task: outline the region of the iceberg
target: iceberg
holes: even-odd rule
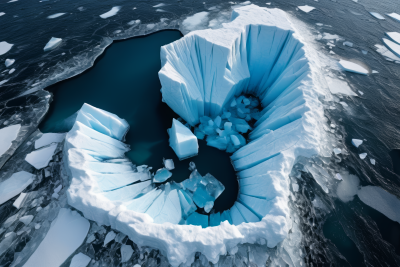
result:
[[[5,41],[1,41],[3,42],[0,42],[0,56],[7,53],[11,48],[12,48],[13,44],[10,44]]]
[[[72,259],[69,267],[86,267],[89,263],[91,260],[91,258],[84,254],[80,252],[81,253],[76,254]]]
[[[43,52],[46,52],[56,48],[57,47],[61,44],[62,40],[63,39],[59,38],[52,37],[49,41],[45,46],[43,50],[45,51]]]
[[[357,64],[349,61],[344,60],[340,60],[339,63],[342,67],[344,70],[355,73],[366,75],[369,73],[368,70]]]
[[[304,6],[298,6],[299,9],[306,13],[308,13],[316,8],[311,6],[306,5]]]
[[[354,146],[358,148],[363,142],[363,140],[357,139],[352,139],[351,142]]]
[[[174,151],[180,160],[181,160],[198,155],[198,144],[197,137],[192,133],[190,129],[183,125],[179,120],[173,119],[172,128],[168,129],[168,133],[170,137],[169,139],[169,143],[171,147]]]
[[[5,127],[1,129],[0,130],[0,158],[11,146],[13,141],[16,139],[21,128],[21,125],[19,124],[15,124],[17,125],[13,125]]]
[[[35,176],[32,174],[24,171],[20,171],[11,175],[12,176],[5,180],[0,183],[0,205],[19,194],[27,187],[33,182]]]

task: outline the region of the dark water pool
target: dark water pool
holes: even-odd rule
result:
[[[140,165],[145,164],[153,167],[154,171],[162,167],[163,158],[172,158],[175,164],[172,179],[178,183],[189,177],[189,162],[193,161],[202,175],[210,173],[223,183],[226,189],[215,202],[215,211],[222,211],[230,208],[233,204],[237,197],[238,187],[236,176],[227,153],[206,145],[204,141],[199,140],[199,156],[180,161],[169,146],[167,129],[171,127],[172,119],[179,117],[166,104],[161,101],[160,84],[158,77],[158,72],[161,68],[160,57],[160,47],[179,39],[183,35],[178,31],[169,30],[159,32],[143,37],[138,37],[113,43],[95,63],[93,67],[82,74],[73,78],[66,80],[47,88],[54,96],[48,113],[39,127],[42,132],[60,132],[68,130],[63,126],[62,121],[75,113],[83,104],[87,103],[115,114],[127,120],[131,127],[126,137],[126,141],[131,147],[131,151],[126,154],[135,164]]]

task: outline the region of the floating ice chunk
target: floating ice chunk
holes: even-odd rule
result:
[[[376,160],[371,158],[370,161],[370,162],[373,166],[374,164],[375,166]]]
[[[203,228],[207,228],[208,226],[208,217],[207,215],[203,215],[196,212],[194,212],[187,218],[186,223],[186,224],[191,225],[197,225],[202,227]]]
[[[386,60],[391,61],[395,61],[396,63],[400,63],[400,58],[393,53],[389,50],[384,45],[376,44],[375,47],[376,47],[376,51],[382,55]]]
[[[19,217],[19,221],[25,224],[26,225],[30,224],[32,221],[34,217],[33,215],[27,215],[25,216],[24,216],[20,218]]]
[[[360,159],[365,159],[367,155],[367,153],[363,153],[359,154]]]
[[[25,159],[26,161],[37,169],[41,169],[47,166],[52,158],[55,151],[57,147],[57,144],[52,144],[52,145],[33,151],[30,153],[26,155]]]
[[[400,22],[400,15],[396,13],[392,13],[388,14],[385,14],[388,16]]]
[[[214,205],[214,201],[210,201],[206,202],[206,203],[204,207],[204,211],[207,213],[209,213],[213,207]]]
[[[54,193],[59,193],[60,192],[62,188],[62,184],[61,184],[56,188],[54,189]]]
[[[325,33],[324,31],[322,38],[322,39],[327,40],[340,40],[341,38],[341,37],[335,34]]]
[[[122,245],[120,251],[121,249],[121,262],[123,263],[129,261],[134,251],[131,246],[132,245]]]
[[[328,87],[332,94],[341,94],[353,96],[357,96],[357,94],[352,91],[347,82],[337,79],[329,78],[331,77],[326,77],[326,82],[327,80]]]
[[[369,12],[372,16],[380,20],[385,20],[385,18],[383,16],[376,12]]]
[[[382,38],[383,41],[387,48],[389,48],[389,50],[393,52],[396,56],[400,56],[400,45],[385,38]]]
[[[374,70],[372,70],[372,74],[375,74],[380,73],[378,71]]]
[[[14,65],[15,59],[6,59],[5,62],[5,66],[8,67],[12,65],[13,63]]]
[[[304,6],[298,6],[299,9],[306,13],[308,13],[316,8],[311,6],[306,5]]]
[[[47,234],[41,243],[25,264],[24,267],[35,267],[39,266],[44,267],[55,267],[59,266],[81,245],[85,238],[90,227],[89,221],[81,216],[76,211],[72,211],[69,209],[61,208],[57,217],[53,222]]]
[[[351,143],[356,147],[358,148],[363,142],[363,140],[357,139],[352,139]]]
[[[205,28],[206,22],[207,24],[209,12],[202,11],[204,12],[200,12],[188,17],[182,21],[182,25],[187,32]]]
[[[57,199],[59,198],[59,194],[57,193],[53,193],[52,196],[52,198]]]
[[[400,223],[400,200],[395,196],[389,193],[383,189],[379,187],[375,186],[365,186],[360,189],[357,194],[362,202],[380,212],[390,219]]]
[[[293,183],[292,186],[292,188],[294,192],[298,192],[299,188],[299,185],[297,183]]]
[[[167,170],[173,170],[174,168],[174,163],[172,159],[164,159],[163,161],[164,165]]]
[[[333,177],[336,179],[340,181],[344,180],[343,179],[341,175],[339,174],[341,173],[335,173],[337,174]]]
[[[37,149],[48,145],[52,143],[58,143],[63,141],[65,137],[66,134],[64,133],[44,133],[39,139],[35,141],[35,149]]]
[[[24,202],[27,196],[27,194],[23,193],[21,193],[19,197],[14,201],[13,206],[18,209],[20,209]]]
[[[33,174],[23,171],[19,171],[21,172],[14,173],[11,177],[4,181],[0,183],[0,205],[12,198],[20,193],[28,186],[33,182],[34,176]]]
[[[14,68],[13,68],[7,73],[10,74],[14,73],[16,69]]]
[[[12,48],[13,44],[10,44],[5,41],[1,41],[3,42],[0,42],[0,56],[6,53]]]
[[[344,60],[340,60],[339,63],[343,68],[344,69],[347,71],[356,73],[366,75],[368,74],[368,70],[367,70],[361,66],[355,63],[348,61]]]
[[[117,14],[121,8],[120,6],[114,6],[116,7],[111,7],[113,8],[109,11],[99,16],[104,19],[105,19],[113,16]]]
[[[198,155],[198,142],[196,136],[192,133],[190,129],[183,125],[182,123],[175,119],[173,119],[172,127],[168,131],[170,137],[169,139],[169,143],[171,147],[174,151],[180,160],[181,160]]]
[[[64,15],[65,14],[67,13],[56,13],[54,14],[53,14],[47,17],[48,19],[52,19],[57,18]]]
[[[81,253],[76,254],[72,259],[69,267],[86,267],[89,263],[91,260],[92,259],[88,256],[80,252]]]
[[[44,48],[44,52],[46,52],[50,50],[54,49],[60,45],[62,41],[62,40],[63,39],[59,38],[52,37],[49,41],[45,46]]]
[[[400,44],[400,33],[396,32],[386,32],[385,34],[395,42],[399,44]]]
[[[172,175],[172,174],[167,168],[163,168],[158,170],[157,171],[153,179],[153,182],[156,183],[160,183],[164,182],[169,179]]]
[[[345,41],[343,44],[344,46],[353,47],[353,43],[348,41]]]
[[[5,80],[0,81],[0,86],[4,84],[10,80],[7,79]]]
[[[348,202],[352,200],[355,195],[356,195],[359,188],[359,184],[360,182],[357,176],[353,175],[349,175],[348,173],[343,173],[342,176],[343,176],[343,180],[339,183],[337,188],[337,192],[336,192],[340,200],[344,202]]]
[[[113,231],[109,231],[111,232],[108,232],[104,240],[103,247],[104,247],[116,237],[116,233]]]
[[[0,12],[0,16],[2,16],[6,14],[4,12]]]
[[[0,158],[11,146],[13,141],[16,139],[21,128],[21,125],[19,124],[15,125],[13,125],[0,129]]]
[[[163,3],[159,3],[161,4],[158,4],[152,7],[156,8],[165,6],[165,4]]]
[[[341,152],[342,152],[340,148],[334,148],[333,150],[336,155],[341,154]]]

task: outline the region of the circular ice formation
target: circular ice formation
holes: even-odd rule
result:
[[[219,29],[196,31],[175,42],[165,46],[161,49],[162,68],[159,73],[164,101],[178,114],[194,127],[204,115],[214,118],[222,112],[226,103],[239,94],[251,94],[259,98],[263,107],[262,115],[249,135],[251,142],[235,152],[231,158],[238,175],[240,190],[238,198],[229,212],[232,224],[228,220],[221,222],[219,226],[204,228],[192,225],[181,225],[177,220],[185,211],[179,187],[167,186],[161,190],[154,188],[150,181],[151,176],[145,166],[136,171],[132,164],[124,155],[130,148],[121,141],[129,127],[126,121],[115,115],[85,104],[79,112],[73,129],[67,134],[64,151],[65,168],[70,178],[70,186],[67,193],[69,204],[83,212],[85,217],[123,232],[138,244],[157,248],[166,255],[173,266],[193,261],[195,252],[200,252],[215,264],[221,255],[234,251],[238,244],[258,242],[273,247],[286,238],[290,227],[288,203],[289,199],[288,176],[298,156],[311,156],[319,153],[320,129],[319,123],[323,115],[323,110],[318,98],[318,91],[313,82],[310,64],[303,46],[283,11],[250,5],[235,9],[232,14],[232,21]]]

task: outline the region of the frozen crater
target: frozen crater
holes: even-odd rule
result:
[[[290,228],[289,209],[289,174],[299,155],[308,157],[319,154],[320,141],[323,137],[319,125],[323,117],[323,108],[318,100],[319,92],[313,81],[314,74],[309,53],[283,11],[249,5],[233,10],[230,23],[225,23],[221,29],[195,31],[161,49],[162,68],[159,73],[163,99],[188,125],[195,127],[194,134],[199,138],[206,138],[208,144],[232,153],[231,160],[236,171],[240,189],[237,200],[228,211],[207,215],[195,211],[203,205],[205,212],[224,189],[217,179],[209,175],[202,176],[194,168],[190,178],[179,184],[164,181],[170,177],[171,162],[166,163],[164,168],[154,175],[146,165],[136,166],[124,156],[130,148],[122,142],[129,128],[128,123],[116,115],[85,104],[78,113],[75,125],[66,137],[63,151],[65,168],[71,182],[67,194],[69,204],[82,212],[86,218],[111,227],[126,234],[140,246],[151,246],[157,248],[168,257],[169,262],[174,266],[192,263],[195,252],[200,252],[215,264],[221,255],[235,251],[238,244],[251,243],[266,244],[272,248],[285,239]],[[251,125],[247,124],[251,117],[257,121]]]

